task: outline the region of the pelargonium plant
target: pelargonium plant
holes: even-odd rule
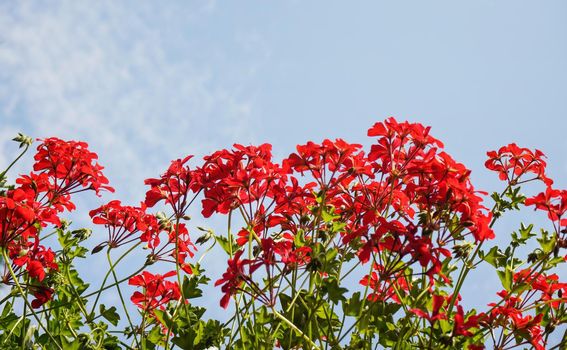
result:
[[[557,189],[547,174],[544,153],[512,144],[487,153],[486,167],[498,174],[504,189],[489,196],[472,185],[469,170],[444,151],[442,142],[430,135],[430,127],[389,118],[369,128],[370,148],[340,139],[300,145],[283,161],[273,160],[270,143],[257,146],[234,145],[231,149],[217,151],[196,162],[191,156],[176,160],[159,176],[145,181],[148,191],[138,204],[126,205],[116,198],[89,212],[93,224],[87,228],[74,228],[63,216],[76,208],[72,200],[81,192],[114,192],[87,143],[53,138],[39,139],[32,170],[7,183],[8,172],[30,147],[33,140],[21,134],[15,139],[23,150],[0,176],[0,248],[3,266],[0,308],[0,349],[401,349],[564,349],[567,343],[566,318],[567,283],[561,282],[559,271],[567,259],[567,190]],[[472,309],[461,299],[471,271],[484,263],[502,282],[491,303]],[[495,232],[495,223],[506,214],[526,207],[545,212],[548,224],[540,228],[520,222],[515,232]],[[227,225],[218,232],[192,224],[187,212],[196,206],[202,214],[201,223],[212,217],[224,217]],[[77,264],[107,265],[103,279],[87,281],[79,275]],[[224,264],[222,276],[208,276],[204,256],[209,253]],[[203,295],[202,287],[214,284],[222,296],[215,303]],[[228,316],[221,320],[206,318],[206,308],[225,308]],[[499,247],[489,242],[496,237],[509,245]],[[531,194],[523,195],[520,187],[530,183]],[[108,293],[116,296],[117,305],[108,305]]]

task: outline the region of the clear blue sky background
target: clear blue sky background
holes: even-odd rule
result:
[[[278,157],[289,155],[297,143],[340,137],[354,142],[369,143],[364,133],[375,122],[391,115],[432,126],[432,133],[445,142],[448,152],[472,169],[476,187],[490,191],[501,189],[494,175],[483,169],[485,151],[510,142],[541,149],[549,158],[549,172],[561,189],[567,187],[567,3],[563,1],[474,1],[367,1],[347,2],[328,1],[169,2],[126,1],[1,2],[0,12],[0,165],[5,165],[14,154],[14,145],[8,141],[20,130],[35,137],[55,136],[87,141],[98,154],[118,194],[100,199],[85,199],[83,208],[91,208],[117,196],[134,204],[144,197],[143,179],[158,175],[172,159],[189,154],[202,155],[237,142],[245,144],[271,142]],[[499,283],[496,277],[483,272],[475,276],[467,291],[479,306],[492,298]],[[498,235],[504,237],[519,225],[515,219],[499,227]],[[85,209],[76,220],[87,223]]]

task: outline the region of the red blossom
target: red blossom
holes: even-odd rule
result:
[[[205,157],[205,164],[195,172],[204,191],[204,197],[202,201],[202,213],[206,218],[215,213],[226,214],[233,209],[254,202],[260,203],[266,198],[274,198],[276,194],[283,191],[282,185],[286,178],[286,171],[277,164],[272,162],[271,145],[265,144],[258,146],[244,146],[235,144],[232,150],[222,150]],[[255,213],[247,213],[252,217]]]
[[[158,309],[163,310],[170,301],[178,301],[181,299],[181,295],[178,283],[174,281],[169,281],[165,279],[176,275],[174,270],[163,275],[157,274],[153,274],[147,271],[143,271],[142,273],[129,279],[129,285],[143,287],[143,292],[135,291],[131,297],[131,301],[141,309],[146,312],[153,314],[153,310]]]
[[[43,281],[46,275],[46,270],[49,272],[58,270],[58,266],[55,260],[55,254],[52,250],[36,243],[29,242],[26,247],[13,246],[10,252],[10,257],[13,261],[14,266],[25,267],[30,277],[34,278],[41,282]]]
[[[32,288],[36,291],[32,292],[35,298],[36,299],[32,300],[31,305],[34,308],[39,308],[47,302],[51,300],[53,297],[54,291],[53,289],[48,287],[47,287],[40,286]]]
[[[186,225],[179,222],[198,195],[202,194],[201,208],[204,218],[216,214],[240,213],[245,223],[237,234],[238,249],[228,261],[226,271],[215,283],[224,293],[219,305],[227,309],[231,297],[242,292],[273,307],[276,290],[256,285],[253,273],[262,266],[270,280],[272,272],[316,268],[321,250],[333,248],[344,258],[349,254],[363,263],[371,261],[372,270],[359,281],[368,289],[368,300],[401,303],[414,289],[415,276],[421,274],[430,281],[428,292],[433,293],[435,283],[450,283],[445,266],[452,257],[451,248],[471,237],[477,243],[494,238],[492,213],[483,205],[484,192],[477,191],[470,182],[470,170],[443,151],[443,144],[430,134],[430,128],[417,123],[401,122],[389,118],[368,129],[368,136],[376,139],[367,154],[359,144],[351,144],[341,139],[306,143],[279,164],[272,160],[271,145],[247,146],[235,144],[232,149],[219,151],[205,157],[202,166],[191,169],[188,164],[191,156],[175,160],[159,178],[144,180],[149,187],[143,204],[138,207],[122,205],[120,201],[112,201],[90,212],[93,223],[108,228],[108,246],[113,247],[139,240],[146,243],[149,250],[148,264],[163,261],[176,263],[187,273],[193,272],[189,261],[195,250]],[[59,225],[59,212],[74,210],[71,194],[87,189],[112,191],[95,154],[89,151],[86,143],[49,138],[39,146],[33,173],[18,178],[16,187],[0,197],[1,247],[7,249],[19,276],[26,274],[36,283],[47,283],[49,273],[58,269],[54,251],[39,245],[38,232],[49,223]],[[521,293],[499,292],[502,302],[489,304],[493,308],[486,314],[466,313],[458,303],[449,305],[453,297],[434,293],[429,304],[411,305],[410,312],[434,324],[441,320],[452,320],[452,336],[472,337],[479,325],[504,328],[506,333],[525,338],[537,349],[543,349],[542,314],[526,314],[528,302],[546,303],[556,310],[564,303],[567,285],[559,282],[558,276],[523,270],[514,275],[514,282],[528,284],[529,296],[523,299]],[[499,173],[499,177],[511,185],[538,179],[548,186],[546,191],[526,200],[525,204],[547,212],[550,219],[566,227],[567,191],[551,189],[551,181],[545,174],[544,154],[511,144],[489,153],[486,167]],[[133,293],[131,301],[154,318],[156,309],[164,310],[169,302],[182,299],[178,282],[168,280],[175,272],[159,275],[145,271],[129,280],[129,284],[144,289]],[[54,291],[45,285],[34,286],[32,307],[37,308],[51,299]],[[169,217],[148,214],[145,209],[163,202],[174,211]],[[483,345],[469,344],[469,350],[484,349]],[[326,278],[331,271],[315,271]],[[523,179],[530,173],[534,178]],[[447,314],[455,306],[455,313]]]
[[[146,194],[145,204],[149,207],[153,207],[159,202],[163,200],[173,208],[174,212],[180,217],[188,205],[188,195],[191,190],[197,192],[199,188],[195,183],[194,178],[194,173],[186,163],[194,156],[190,156],[172,161],[169,167],[166,171],[160,178],[153,179],[146,179],[145,184],[151,187]]]
[[[514,274],[513,277],[514,282],[519,283],[524,283],[530,286],[534,290],[541,292],[539,296],[539,300],[550,305],[553,309],[558,309],[562,304],[567,303],[567,283],[563,283],[559,282],[559,276],[556,274],[547,275],[543,273],[539,273],[530,269],[524,269]]]
[[[141,234],[143,235],[150,227],[147,222],[148,214],[145,213],[145,205],[140,206],[142,207],[123,206],[119,200],[114,200],[96,209],[90,211],[89,214],[94,224],[103,225],[108,228],[108,238],[107,243],[112,249],[126,243],[130,242]]]
[[[502,147],[497,151],[491,151],[487,152],[488,159],[485,164],[486,168],[495,171],[499,173],[499,178],[513,185],[519,182],[522,176],[531,173],[535,175],[535,178],[521,181],[528,181],[538,179],[544,182],[548,187],[554,182],[545,175],[546,162],[544,161],[545,155],[540,151],[536,149],[535,151],[525,148],[518,147],[514,142],[510,144]]]
[[[567,190],[559,190],[553,189],[549,186],[547,187],[545,192],[540,193],[533,197],[525,199],[525,206],[535,206],[535,209],[546,211],[550,220],[555,221],[559,221],[560,226],[567,226],[567,218],[564,218],[564,215],[567,210]]]
[[[447,319],[446,313],[440,312],[441,307],[445,304],[446,297],[441,295],[432,295],[432,308],[431,313],[426,312],[420,309],[415,308],[408,310],[422,318],[426,319],[432,324],[439,320],[443,319]]]
[[[453,333],[456,335],[460,335],[470,337],[474,335],[469,329],[478,327],[480,320],[484,318],[485,314],[474,315],[470,315],[465,322],[465,317],[463,309],[461,305],[457,305],[457,311],[453,317],[454,323]]]
[[[219,280],[215,281],[215,286],[222,285],[221,290],[224,294],[220,302],[221,307],[226,309],[230,300],[230,297],[240,291],[243,283],[250,280],[252,274],[262,263],[257,262],[247,259],[241,259],[241,257],[244,252],[243,250],[238,250],[231,259],[229,259],[227,264],[228,266],[226,271]],[[248,271],[244,270],[247,265],[248,267]]]
[[[492,307],[489,314],[481,321],[492,327],[502,326],[515,334],[524,338],[532,344],[535,349],[541,350],[545,349],[545,343],[542,335],[541,322],[543,318],[543,314],[537,314],[535,317],[531,315],[524,315],[521,297],[517,296],[513,296],[504,290],[497,293],[503,300],[503,305],[492,303],[487,305]]]
[[[486,347],[482,344],[472,344],[468,345],[467,349],[470,350],[484,350],[485,348]]]
[[[98,156],[94,153],[88,150],[88,146],[86,142],[66,141],[54,137],[43,139],[41,144],[37,147],[37,152],[34,158],[36,162],[33,167],[34,171],[46,174],[53,179],[51,183],[55,193],[71,193],[81,187],[85,189],[93,189],[98,195],[101,190],[115,191],[112,187],[108,186],[108,180],[102,173],[103,167],[96,162]]]
[[[386,271],[382,265],[378,264],[373,264],[373,270],[370,275],[365,276],[358,282],[364,286],[369,286],[372,292],[368,294],[368,300],[373,301],[392,301],[401,305],[401,301],[398,295],[403,295],[410,290],[411,285],[405,277],[403,272],[394,272]]]
[[[34,204],[33,200],[30,200],[21,189],[9,191],[5,197],[0,197],[0,246],[6,248],[12,244],[25,244],[29,238],[36,236],[38,231],[34,224],[36,221],[36,215],[33,209]]]

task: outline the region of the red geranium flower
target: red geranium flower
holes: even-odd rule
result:
[[[138,286],[143,288],[143,292],[135,291],[131,297],[131,301],[141,309],[151,314],[153,309],[165,309],[165,306],[171,301],[179,301],[181,297],[178,282],[165,280],[169,277],[175,276],[175,270],[162,275],[158,274],[153,274],[144,270],[140,275],[135,276],[129,279],[129,285]]]

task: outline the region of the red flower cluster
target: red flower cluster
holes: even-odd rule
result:
[[[148,258],[149,265],[158,261],[177,262],[186,273],[193,273],[190,264],[186,261],[188,257],[193,257],[194,247],[185,224],[174,224],[166,219],[159,220],[155,215],[146,213],[145,203],[139,207],[123,206],[120,201],[114,200],[104,205],[91,211],[90,215],[94,224],[104,225],[108,230],[108,240],[100,244],[95,248],[94,253],[107,245],[111,248],[134,242],[144,242],[151,252]],[[166,235],[166,240],[162,241],[162,236]]]
[[[181,295],[178,283],[166,280],[169,277],[175,276],[175,272],[169,272],[163,275],[149,273],[151,272],[144,271],[140,275],[130,278],[129,285],[143,287],[144,293],[137,291],[131,296],[131,301],[143,311],[153,315],[156,309],[164,310],[166,305],[171,301],[178,301],[181,299]]]
[[[34,171],[46,174],[52,180],[53,194],[71,194],[75,192],[80,188],[94,190],[98,195],[102,189],[114,192],[114,189],[108,185],[108,180],[102,173],[103,167],[99,165],[96,161],[99,157],[95,153],[88,150],[88,146],[86,142],[64,141],[57,138],[47,138],[40,144],[34,157],[36,162],[33,167]]]
[[[482,313],[481,322],[488,325],[494,329],[501,327],[507,334],[519,337],[529,343],[536,349],[541,350],[546,348],[541,323],[546,312],[553,323],[558,320],[558,311],[567,301],[567,284],[559,282],[558,276],[554,274],[548,276],[529,269],[524,269],[514,274],[513,278],[516,288],[521,291],[512,295],[504,289],[497,294],[503,299],[498,303],[490,303],[491,310],[486,315]],[[537,305],[535,315],[526,314]],[[506,343],[506,337],[500,341]],[[547,304],[551,308],[546,308]]]
[[[96,162],[97,156],[88,150],[86,142],[65,141],[55,138],[47,138],[38,146],[33,167],[34,171],[28,175],[23,175],[16,179],[16,187],[6,192],[0,199],[0,248],[7,250],[10,260],[14,270],[18,276],[26,271],[29,277],[37,281],[33,293],[36,298],[32,303],[33,307],[39,307],[51,298],[53,290],[44,284],[46,275],[58,269],[54,252],[40,244],[39,230],[49,224],[62,225],[58,214],[76,209],[71,200],[71,195],[84,190],[94,190],[97,194],[102,190],[114,191],[107,185],[108,181],[101,172],[103,168]],[[5,267],[2,281],[7,284],[15,283]]]
[[[450,303],[452,296],[447,296],[434,294],[432,297],[431,313],[425,311],[417,308],[410,309],[409,311],[429,321],[431,325],[435,324],[438,320],[446,320],[448,317],[445,309]],[[457,312],[452,316],[454,324],[453,329],[453,336],[461,336],[472,337],[474,334],[470,330],[479,326],[479,321],[484,318],[484,314],[467,316],[466,320],[462,306],[457,304]],[[460,301],[460,296],[455,300]]]
[[[567,210],[567,191],[552,188],[553,182],[545,173],[546,167],[545,156],[541,151],[537,150],[534,151],[524,148],[519,147],[513,143],[499,149],[498,151],[494,151],[486,152],[489,158],[485,164],[488,169],[498,172],[501,180],[507,181],[508,185],[512,186],[536,180],[542,181],[546,187],[545,191],[538,194],[525,200],[525,206],[535,206],[535,210],[542,210],[547,212],[549,219],[553,222],[559,243],[565,241],[567,237],[567,230],[564,229],[567,225],[567,218],[564,217]],[[528,174],[535,176],[525,179]],[[567,246],[566,243],[561,244]]]
[[[251,282],[251,274],[261,265],[257,263],[254,264],[250,259],[240,259],[244,251],[240,250],[235,253],[234,257],[228,260],[228,266],[227,271],[223,274],[222,278],[216,281],[215,286],[222,285],[221,289],[224,295],[221,299],[220,304],[223,308],[227,308],[231,296],[242,290],[241,286],[244,282],[249,281]],[[246,266],[248,266],[248,271],[244,271]]]
[[[554,182],[545,175],[546,162],[544,160],[544,154],[538,150],[533,151],[529,149],[519,147],[514,143],[502,147],[497,151],[491,151],[487,152],[488,159],[485,164],[486,168],[498,172],[500,179],[507,182],[512,185],[537,179],[542,181],[549,186]],[[530,173],[534,174],[536,177],[526,180],[520,178]]]
[[[545,345],[542,336],[542,330],[540,324],[544,314],[539,314],[534,317],[530,315],[524,315],[522,310],[524,307],[521,298],[510,295],[504,290],[497,294],[504,299],[504,305],[500,306],[495,303],[489,304],[493,309],[482,322],[487,324],[494,328],[500,326],[507,330],[512,334],[525,337],[537,350],[545,350]]]
[[[341,239],[335,243],[339,247],[351,247],[357,249],[360,261],[365,262],[381,251],[388,251],[409,266],[415,263],[426,269],[431,279],[440,278],[447,282],[448,278],[440,273],[443,260],[450,257],[449,245],[463,239],[468,231],[478,241],[493,238],[495,233],[489,227],[492,217],[481,204],[482,200],[471,184],[469,178],[470,171],[440,150],[442,143],[429,135],[429,129],[420,124],[400,123],[391,118],[382,123],[376,123],[367,134],[378,138],[367,156],[359,144],[350,144],[342,140],[324,140],[320,145],[312,142],[297,147],[297,152],[284,159],[281,166],[272,163],[269,145],[243,147],[237,144],[233,151],[223,150],[205,158],[205,165],[192,173],[196,191],[199,183],[204,191],[203,214],[207,217],[216,212],[224,214],[237,209],[242,211],[248,226],[239,231],[237,243],[241,246],[253,239],[260,248],[280,246],[274,252],[281,260],[265,259],[266,251],[255,255],[254,263],[272,264],[279,262],[287,263],[289,256],[300,257],[300,267],[309,261],[310,249],[295,244],[299,241],[310,242],[307,246],[316,244],[317,232],[325,232],[331,223],[321,219],[323,211],[345,225],[339,232]],[[234,293],[242,275],[227,270],[227,275],[216,284],[233,285],[225,290]],[[395,275],[394,271],[387,271],[390,275],[381,274],[382,281],[373,281],[374,285],[390,284]],[[260,244],[272,234],[274,244]],[[432,232],[439,232],[439,236],[431,237]],[[239,281],[230,281],[230,275]],[[228,301],[225,294],[223,305]]]
[[[541,304],[542,305],[549,304],[552,309],[558,309],[562,303],[567,302],[567,283],[563,283],[559,282],[559,276],[556,274],[547,275],[533,271],[530,269],[524,269],[514,274],[513,279],[515,283],[524,283],[530,286],[532,291],[529,297],[523,300],[524,303],[531,301],[535,304]]]
[[[550,220],[557,224],[557,232],[561,231],[560,227],[567,227],[567,218],[565,218],[565,214],[567,211],[567,190],[560,190],[554,189],[548,186],[545,191],[533,197],[526,199],[525,204],[527,206],[535,205],[535,209],[546,211]]]
[[[256,202],[259,206],[253,210],[247,209],[248,219],[252,220],[254,216],[253,211],[264,210],[261,205],[265,198],[272,198],[283,191],[282,186],[286,178],[285,171],[271,160],[271,145],[265,144],[258,146],[244,146],[236,144],[233,150],[220,150],[204,158],[205,162],[203,166],[196,171],[199,183],[204,192],[204,198],[202,202],[202,212],[205,217],[209,217],[214,213],[228,214],[231,210]]]
[[[174,213],[178,215],[185,212],[190,204],[188,197],[190,190],[198,190],[199,188],[195,186],[193,179],[193,173],[188,166],[185,165],[193,156],[188,156],[183,159],[179,159],[172,161],[170,166],[164,174],[158,179],[146,179],[144,183],[152,188],[146,194],[145,204],[149,207],[153,207],[159,202],[163,200],[173,208]]]
[[[443,151],[443,143],[430,135],[430,127],[389,118],[372,126],[367,133],[374,141],[368,150],[340,139],[306,143],[280,162],[273,161],[271,145],[247,146],[237,144],[204,157],[203,162],[194,168],[188,166],[192,156],[174,160],[160,177],[144,180],[149,187],[144,202],[137,206],[126,206],[116,199],[90,212],[93,224],[106,226],[109,238],[93,250],[144,243],[149,252],[145,267],[161,260],[175,265],[175,269],[162,275],[144,271],[129,279],[129,284],[141,288],[133,293],[130,300],[146,314],[160,322],[159,312],[170,303],[185,303],[186,288],[169,279],[182,271],[191,275],[195,266],[189,262],[195,251],[186,223],[190,206],[199,198],[204,218],[217,214],[229,215],[228,239],[214,235],[215,241],[230,254],[225,272],[215,283],[222,290],[221,307],[227,308],[232,297],[241,293],[271,308],[285,301],[277,295],[294,283],[327,284],[320,292],[335,301],[344,297],[344,289],[332,284],[353,273],[365,289],[365,303],[396,303],[428,322],[433,330],[442,329],[451,337],[465,337],[470,349],[482,349],[474,329],[502,329],[502,343],[514,337],[541,349],[545,346],[543,327],[556,317],[566,300],[567,284],[560,283],[557,275],[547,275],[527,269],[514,274],[512,283],[519,291],[498,293],[503,298],[485,314],[466,313],[461,305],[458,291],[468,270],[463,270],[453,296],[447,296],[446,287],[454,284],[449,275],[456,259],[467,255],[463,249],[493,238],[493,214],[483,204],[482,193],[475,190],[470,181],[470,170]],[[76,209],[70,197],[80,191],[112,191],[95,154],[89,151],[86,143],[49,138],[42,141],[35,156],[34,171],[17,179],[16,186],[5,190],[0,197],[0,248],[8,254],[2,282],[13,285],[13,278],[28,277],[27,291],[35,297],[31,306],[38,308],[51,299],[54,292],[49,274],[58,270],[56,253],[40,244],[40,232],[49,225],[61,226],[60,213]],[[496,172],[510,187],[529,181],[540,180],[547,186],[546,191],[526,200],[525,204],[547,212],[556,227],[554,239],[558,248],[567,246],[567,191],[552,189],[552,181],[546,176],[544,154],[511,144],[488,154],[487,168]],[[168,213],[149,214],[146,210],[162,204]],[[296,296],[288,307],[304,302],[302,291],[295,290]],[[335,274],[341,264],[353,264],[347,272]],[[370,266],[361,274],[358,267],[369,262]],[[464,266],[473,266],[476,251]],[[426,288],[416,299],[415,289]],[[209,233],[199,241],[205,241],[215,234]]]
[[[143,204],[141,207],[123,206],[119,200],[114,200],[96,209],[91,210],[89,214],[94,224],[103,225],[108,228],[108,241],[105,242],[111,249],[137,240],[141,238],[144,242],[152,241],[159,231],[159,226],[155,216],[145,213],[146,208]]]
[[[372,292],[368,294],[368,300],[376,302],[377,301],[392,301],[399,304],[401,303],[399,296],[404,296],[409,291],[412,284],[406,277],[402,271],[395,273],[391,273],[385,270],[383,266],[377,263],[375,263],[371,274],[363,277],[359,282],[362,286],[369,286]]]

